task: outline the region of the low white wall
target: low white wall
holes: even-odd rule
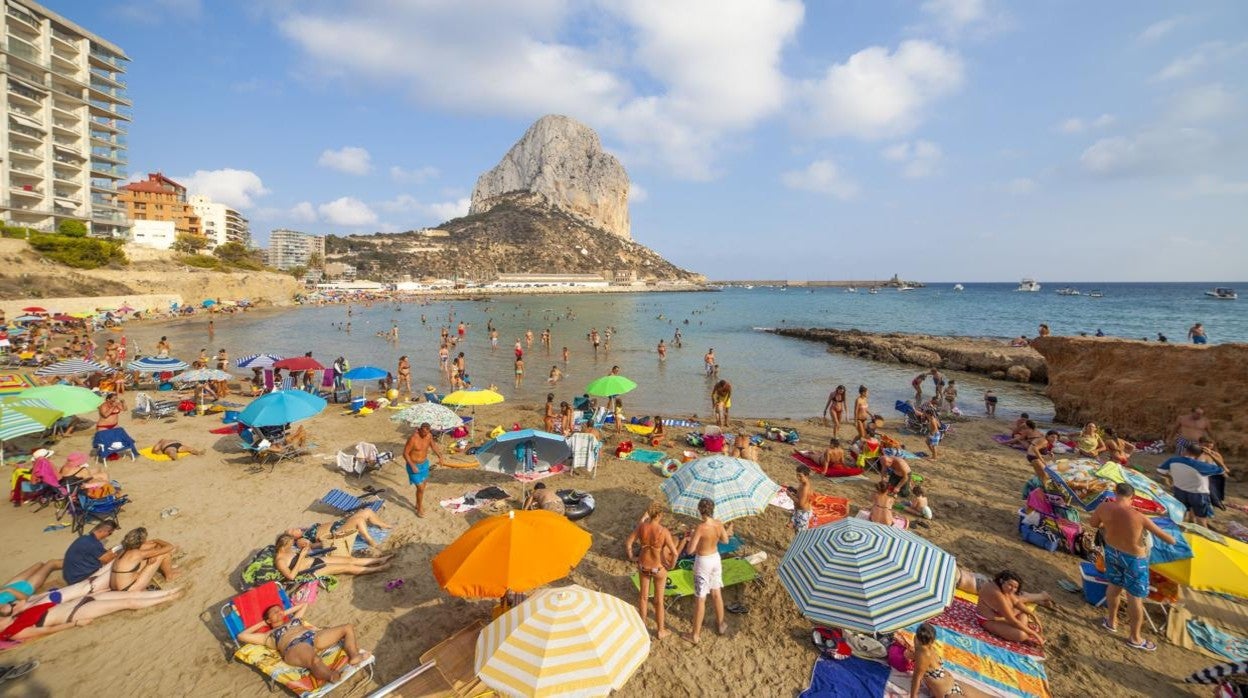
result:
[[[65,298],[44,298],[0,301],[0,308],[5,314],[6,318],[10,320],[24,314],[22,308],[35,306],[44,308],[53,313],[61,312],[65,313],[92,312],[98,309],[115,309],[127,304],[139,311],[152,310],[167,311],[172,303],[182,304],[182,296],[174,294],[138,294],[129,296],[77,297]]]

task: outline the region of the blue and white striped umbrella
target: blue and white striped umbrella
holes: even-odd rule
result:
[[[240,368],[247,369],[259,368],[264,369],[272,368],[274,364],[283,358],[273,354],[256,354],[243,357],[235,360],[235,365]]]
[[[181,382],[193,382],[226,381],[234,379],[229,373],[216,369],[195,369],[176,376],[174,380]]]
[[[146,373],[150,373],[173,372],[185,370],[190,366],[187,363],[179,359],[171,357],[165,357],[147,356],[128,362],[127,367],[131,370]]]
[[[953,556],[926,540],[907,531],[855,518],[846,518],[824,526],[799,532],[790,545],[779,567],[780,580],[805,617],[820,624],[869,633],[886,633],[938,616],[952,600],[955,589],[955,560]]]
[[[35,371],[35,375],[44,376],[76,375],[99,372],[108,372],[112,370],[107,367],[98,363],[81,359],[66,359],[40,368]]]
[[[42,432],[60,417],[62,413],[43,400],[12,397],[0,401],[0,442],[12,439],[29,434]]]
[[[714,518],[725,522],[763,512],[780,487],[763,472],[757,463],[743,459],[715,455],[697,459],[686,464],[662,484],[662,490],[674,512],[694,517],[700,517],[697,507],[700,499],[709,498],[715,503]]]

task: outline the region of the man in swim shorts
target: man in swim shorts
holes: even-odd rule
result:
[[[429,476],[430,466],[428,454],[431,449],[438,458],[440,467],[445,465],[444,457],[438,448],[432,436],[430,424],[426,422],[421,424],[406,442],[404,449],[404,458],[409,481],[416,488],[415,499],[415,506],[417,517],[425,517],[423,506],[423,497],[426,482]]]
[[[791,520],[791,524],[795,533],[808,529],[813,519],[812,500],[812,490],[810,478],[811,470],[807,465],[797,465],[796,472],[798,483],[797,488],[791,492],[795,507]]]
[[[1202,407],[1193,407],[1190,413],[1179,416],[1171,427],[1170,432],[1167,436],[1167,440],[1173,438],[1175,455],[1183,455],[1188,445],[1198,443],[1202,437],[1214,438],[1211,429],[1211,424]]]
[[[1101,626],[1110,633],[1117,633],[1117,615],[1123,591],[1128,594],[1128,616],[1130,624],[1128,642],[1130,647],[1144,651],[1156,651],[1156,644],[1142,637],[1144,611],[1143,600],[1149,594],[1149,553],[1144,543],[1144,531],[1170,544],[1174,544],[1174,538],[1156,525],[1152,520],[1135,510],[1130,504],[1136,490],[1129,484],[1120,482],[1114,489],[1115,498],[1098,506],[1088,523],[1091,528],[1104,527],[1106,575],[1109,583],[1106,598],[1107,614]]]
[[[722,573],[722,563],[718,550],[719,543],[728,543],[731,532],[731,523],[727,527],[714,518],[714,502],[707,497],[698,502],[698,510],[702,519],[687,543],[686,552],[695,554],[693,571],[695,595],[695,609],[692,632],[687,638],[695,644],[699,642],[701,630],[705,615],[706,598],[709,594],[713,598],[718,634],[726,634],[727,626],[724,616],[724,607],[721,590],[723,586]]]

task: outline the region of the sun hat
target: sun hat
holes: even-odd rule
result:
[[[55,453],[51,449],[41,448],[36,450],[32,454],[32,458],[36,459],[43,458],[49,458]]]
[[[88,456],[84,453],[80,452],[75,452],[68,454],[65,465],[72,466],[85,464],[88,460]]]

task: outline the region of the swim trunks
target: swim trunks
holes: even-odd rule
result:
[[[723,585],[722,576],[722,562],[719,553],[714,553],[710,555],[700,555],[695,557],[693,571],[695,595],[699,598],[705,598],[713,590],[721,589]]]
[[[1110,584],[1123,588],[1130,596],[1138,598],[1147,598],[1149,591],[1149,579],[1148,558],[1129,555],[1108,545],[1104,545],[1104,552],[1106,571],[1106,577]]]
[[[927,436],[927,443],[932,446],[936,446],[940,442],[941,438],[941,433],[937,431]]]
[[[406,467],[410,484],[415,485],[421,485],[425,483],[429,477],[430,463],[427,458],[420,463],[416,464],[407,463]]]
[[[791,519],[795,530],[800,531],[808,529],[813,519],[813,510],[805,510],[795,509]]]
[[[1196,493],[1183,490],[1174,487],[1172,490],[1173,497],[1190,510],[1194,517],[1205,518],[1212,518],[1214,514],[1212,503],[1212,499],[1210,493]]]
[[[1176,436],[1175,455],[1182,455],[1185,453],[1188,446],[1195,443],[1181,436]]]
[[[1203,335],[1197,335],[1193,336],[1192,340],[1194,344],[1202,345],[1207,344],[1207,337]]]

